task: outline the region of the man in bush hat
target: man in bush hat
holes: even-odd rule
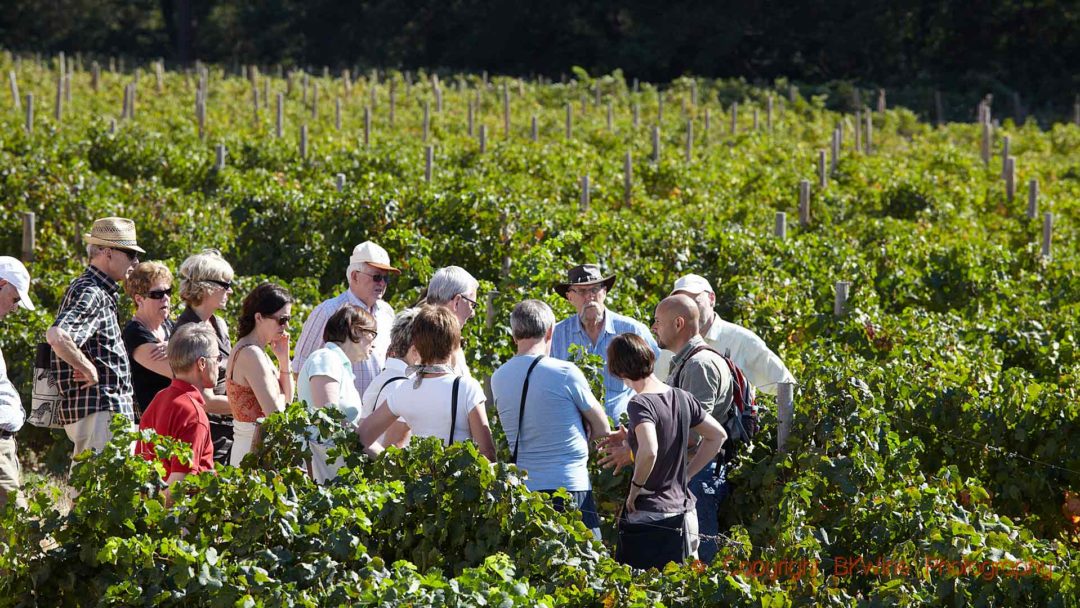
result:
[[[5,359],[0,351],[0,510],[5,506],[10,491],[17,493],[21,484],[21,470],[17,455],[15,435],[23,425],[25,414],[19,393],[8,376]],[[28,310],[34,309],[28,293],[30,282],[29,273],[19,260],[8,256],[0,256],[0,320],[19,306]]]
[[[70,284],[63,298],[54,323],[47,331],[46,338],[53,351],[52,363],[62,400],[57,412],[59,422],[74,445],[74,456],[87,449],[102,450],[111,437],[109,425],[114,414],[119,413],[133,421],[133,392],[129,360],[122,340],[117,308],[119,283],[126,279],[145,251],[138,246],[134,221],[125,218],[109,217],[95,221],[89,234],[84,235],[89,264],[85,271]]]
[[[326,323],[332,315],[347,304],[358,306],[369,312],[376,320],[377,335],[372,356],[353,365],[356,389],[362,396],[374,377],[382,371],[390,341],[390,334],[395,314],[391,306],[382,299],[390,282],[401,271],[391,265],[388,253],[385,249],[371,241],[365,241],[353,249],[346,275],[348,288],[338,295],[319,304],[306,319],[296,345],[292,367],[295,373],[299,371],[311,353],[324,346],[323,333]]]
[[[710,282],[700,275],[689,274],[677,279],[670,295],[686,295],[694,300],[699,310],[699,333],[707,344],[732,360],[757,390],[773,395],[777,394],[777,385],[782,382],[795,382],[794,378],[780,358],[753,331],[720,318],[714,311],[716,297]],[[674,354],[668,350],[662,350],[655,372],[658,378],[667,378]]]
[[[607,346],[615,336],[624,333],[634,333],[645,339],[658,357],[659,350],[649,329],[641,322],[606,309],[604,304],[607,293],[615,283],[616,276],[603,276],[598,265],[586,264],[569,269],[567,282],[555,284],[555,291],[570,301],[578,313],[556,324],[554,329],[551,352],[552,356],[564,360],[570,360],[569,347],[575,344],[582,346],[590,353],[606,358]],[[617,422],[626,409],[633,391],[618,378],[611,374],[605,365],[603,373],[605,384],[605,412]]]

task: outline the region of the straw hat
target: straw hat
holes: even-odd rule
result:
[[[137,242],[135,225],[133,221],[127,218],[109,217],[96,220],[89,234],[84,234],[84,241],[88,244],[111,248],[124,249],[140,253],[146,252],[138,246]]]

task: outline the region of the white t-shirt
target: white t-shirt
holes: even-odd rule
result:
[[[415,437],[439,437],[445,444],[450,434],[452,402],[452,387],[456,377],[451,374],[437,377],[424,378],[419,388],[414,388],[414,380],[410,379],[401,383],[385,398],[391,412],[403,420],[410,428]],[[467,418],[473,409],[484,404],[486,400],[482,387],[477,381],[469,377],[461,377],[458,394],[458,409],[454,438],[455,442],[472,439]]]

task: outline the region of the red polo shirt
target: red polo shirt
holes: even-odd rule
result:
[[[195,386],[183,380],[174,379],[169,386],[157,393],[143,414],[139,426],[140,430],[151,429],[160,435],[171,437],[192,445],[193,457],[190,465],[182,465],[176,457],[163,462],[166,472],[166,478],[174,472],[181,472],[194,474],[214,468],[213,447],[203,396]],[[136,453],[152,461],[155,457],[153,444],[139,441],[136,446]]]

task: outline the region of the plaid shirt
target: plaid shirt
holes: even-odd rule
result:
[[[83,389],[74,378],[74,369],[54,354],[52,356],[58,387],[65,398],[58,411],[60,424],[72,424],[89,415],[103,411],[118,412],[133,420],[133,392],[129,360],[122,340],[118,316],[118,283],[93,266],[89,266],[86,271],[71,283],[65,294],[53,326],[65,331],[97,369],[99,383]]]

